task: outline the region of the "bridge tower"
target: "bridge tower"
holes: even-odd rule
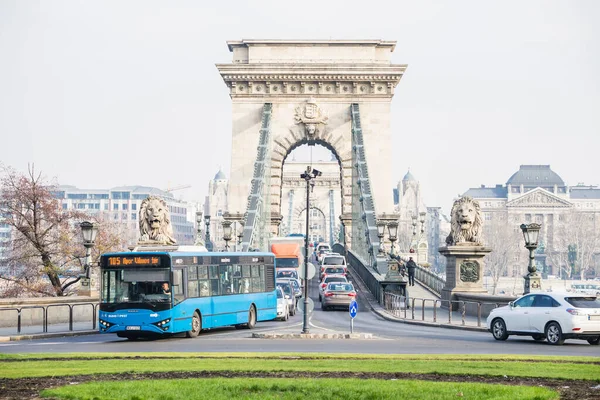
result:
[[[226,42],[234,57],[231,63],[216,65],[230,92],[232,103],[232,151],[228,212],[236,215],[245,214],[244,247],[261,247],[257,235],[278,235],[283,207],[288,207],[288,200],[282,197],[283,166],[289,153],[298,146],[305,144],[321,144],[333,152],[340,166],[341,198],[341,218],[346,234],[346,244],[353,250],[361,245],[363,253],[378,243],[375,218],[384,212],[389,215],[394,213],[390,119],[390,102],[407,65],[393,65],[390,59],[397,42],[378,40],[240,40]],[[303,188],[298,187],[296,195],[302,197]]]

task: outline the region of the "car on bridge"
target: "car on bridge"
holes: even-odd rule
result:
[[[319,280],[322,281],[326,276],[331,275],[342,275],[347,276],[347,269],[344,267],[342,267],[329,266],[323,269],[322,269]]]
[[[323,293],[323,296],[321,302],[321,307],[323,311],[325,311],[335,307],[344,307],[347,311],[352,300],[356,300],[356,291],[351,283],[335,282],[328,284]]]
[[[600,299],[596,296],[577,293],[541,292],[527,294],[503,307],[497,308],[491,311],[487,319],[487,328],[496,340],[504,341],[511,335],[530,336],[536,341],[546,341],[553,345],[560,345],[567,339],[581,339],[586,340],[592,345],[600,345]]]
[[[287,299],[281,287],[277,287],[277,319],[284,320],[282,321],[287,321],[289,317],[289,303],[288,305],[289,295]]]
[[[348,282],[347,278],[343,275],[329,275],[331,276],[326,276],[320,284],[319,287],[319,301],[322,301],[322,295],[326,288],[329,283],[348,283]]]

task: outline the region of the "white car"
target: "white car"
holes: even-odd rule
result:
[[[286,299],[282,288],[277,286],[277,319],[280,319],[284,321],[287,321],[289,317],[289,310],[288,299]]]
[[[487,328],[496,340],[506,340],[510,335],[531,336],[537,341],[547,340],[549,344],[558,345],[563,343],[565,339],[581,339],[586,340],[592,345],[598,345],[600,341],[600,300],[596,296],[574,293],[538,292],[525,295],[503,307],[492,310],[487,319]]]

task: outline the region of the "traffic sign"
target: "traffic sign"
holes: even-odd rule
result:
[[[314,264],[309,262],[308,263],[308,270],[307,279],[311,279],[315,276],[316,272],[316,268]],[[304,279],[304,264],[302,264],[301,266],[300,264],[298,271],[299,277],[300,279]]]
[[[350,317],[353,319],[356,317],[358,310],[358,305],[356,301],[354,300],[350,303],[349,308]]]
[[[308,304],[307,313],[310,314],[314,309],[314,303],[312,299],[310,298],[308,298]],[[300,298],[297,305],[299,310],[303,313],[304,311],[304,299],[302,298]]]

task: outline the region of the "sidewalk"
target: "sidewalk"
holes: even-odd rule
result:
[[[408,309],[399,310],[395,313],[388,311],[381,305],[375,299],[358,275],[352,274],[352,270],[349,270],[352,276],[352,280],[355,285],[360,291],[361,299],[364,300],[372,311],[384,319],[395,322],[453,329],[460,329],[474,331],[487,332],[485,324],[485,318],[482,318],[478,327],[477,317],[468,315],[462,315],[462,312],[458,311],[449,312],[449,310],[441,307],[440,298],[417,281],[415,281],[415,286],[408,286],[409,302]]]

